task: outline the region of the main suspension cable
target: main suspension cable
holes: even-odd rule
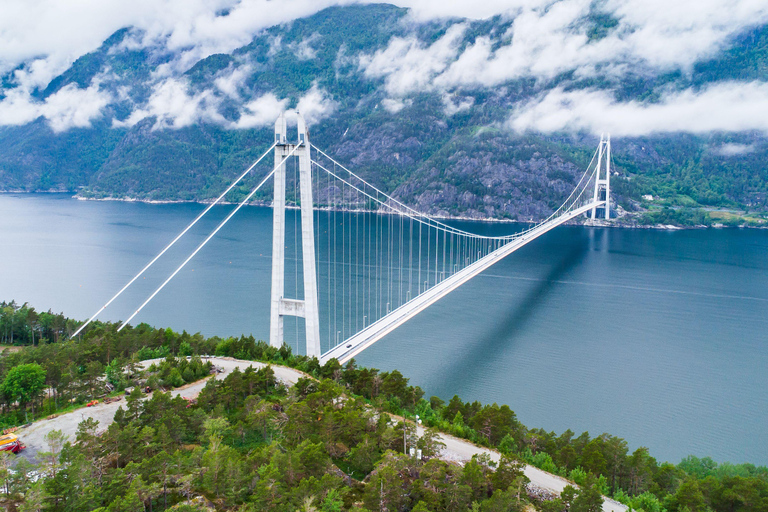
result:
[[[217,204],[244,178],[248,175],[259,162],[269,154],[276,144],[276,142],[267,150],[220,195],[180,233],[117,293],[81,326],[73,333],[72,337],[76,336],[115,300],[142,275],[168,250],[181,238],[205,215]]]
[[[127,325],[186,265],[213,237],[255,194],[274,174],[279,167],[286,164],[283,160],[271,170],[262,180],[215,229],[207,237],[190,255],[142,304],[118,329],[118,333]],[[285,158],[286,159],[293,155],[301,145],[297,145]]]
[[[484,239],[512,240],[530,232],[553,218],[566,207],[578,190],[575,200],[579,199],[585,190],[578,191],[586,176],[590,176],[587,183],[591,180],[590,168],[598,152],[595,151],[589,164],[569,196],[565,200],[552,214],[542,221],[521,232],[510,235],[498,236],[493,237],[480,235],[459,229],[439,221],[410,207],[386,194],[368,182],[361,178],[317,147],[312,144],[314,149],[333,163],[334,167],[338,166],[364,185],[376,192],[377,197],[375,197],[331,171],[318,162],[312,161],[315,165],[338,180],[346,184],[366,196],[384,206],[394,213],[408,216],[417,221],[442,230],[473,238]],[[407,211],[402,211],[390,205],[390,201]],[[378,198],[378,194],[383,195],[388,201],[383,201]]]

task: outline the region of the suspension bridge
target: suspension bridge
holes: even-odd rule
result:
[[[499,261],[558,226],[578,217],[610,219],[611,139],[603,135],[591,161],[564,202],[546,219],[521,231],[502,236],[490,236],[463,230],[445,221],[417,211],[368,182],[310,142],[308,129],[302,117],[297,114],[297,138],[289,142],[285,114],[277,118],[274,143],[119,291],[72,335],[78,335],[224,198],[273,152],[275,164],[234,208],[118,328],[122,330],[245,205],[257,198],[269,198],[270,188],[273,213],[272,266],[269,344],[278,347],[286,342],[286,320],[293,324],[297,344],[303,340],[305,355],[318,358],[322,364],[334,358],[343,364],[413,317]]]

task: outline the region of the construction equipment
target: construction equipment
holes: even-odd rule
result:
[[[15,434],[9,434],[0,436],[0,451],[10,451],[16,454],[25,448],[19,439]]]

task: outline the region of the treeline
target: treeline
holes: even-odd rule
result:
[[[754,227],[765,225],[765,222],[761,216],[749,217],[738,215],[731,215],[715,217],[705,210],[686,207],[678,207],[674,208],[666,206],[662,208],[654,208],[650,209],[639,217],[639,223],[642,225],[657,225],[662,224],[666,225],[687,226],[711,226],[717,224],[732,227],[739,227],[750,226]]]
[[[178,358],[169,356],[145,368],[140,364],[137,356],[130,359],[115,358],[106,367],[94,360],[82,366],[72,363],[62,366],[53,361],[42,361],[45,366],[34,361],[11,366],[4,374],[0,386],[0,427],[14,426],[85,404],[92,400],[116,396],[130,389],[149,391],[173,389],[206,377],[212,372],[213,365],[208,361],[203,362],[199,356]]]
[[[19,305],[14,301],[7,302],[3,301],[0,305],[0,344],[35,344],[41,341],[49,342],[57,340],[75,331],[77,322],[66,318],[62,313],[55,314],[51,311],[38,313],[33,307],[29,307],[27,304]]]
[[[172,357],[211,353],[215,349],[216,341],[206,339],[200,335],[178,334],[169,329],[159,330],[143,325],[117,333],[115,325],[97,322],[78,340],[65,339],[81,324],[60,314],[44,313],[38,314],[28,305],[19,306],[11,300],[0,309],[0,330],[7,325],[9,343],[13,332],[15,345],[26,342],[31,345],[34,336],[34,345],[17,351],[6,350],[0,358],[0,427],[14,426],[70,408],[81,405],[93,399],[116,394],[131,386],[171,389],[207,376],[211,369],[211,364],[194,357],[190,360]],[[50,317],[55,319],[50,328],[36,329],[36,319]],[[155,358],[167,358],[147,369],[141,369],[140,361]]]
[[[413,461],[386,454],[387,449],[402,450],[403,427],[393,428],[398,441],[384,444],[361,421],[371,409],[420,418],[426,426],[499,450],[508,460],[525,461],[648,512],[768,510],[768,469],[748,464],[716,464],[710,459],[687,458],[679,464],[660,463],[643,447],[630,452],[626,441],[606,433],[595,437],[585,432],[578,436],[570,430],[560,434],[524,426],[508,406],[465,402],[456,396],[447,402],[437,397],[424,398],[424,391],[396,371],[386,372],[358,367],[353,360],[343,366],[334,360],[323,366],[314,358],[292,354],[290,347],[275,348],[250,336],[223,339],[153,328],[143,324],[116,332],[118,326],[96,322],[79,339],[39,345],[0,357],[0,378],[5,378],[13,367],[36,363],[46,370],[46,382],[56,389],[61,368],[86,368],[97,363],[103,367],[136,364],[141,358],[212,354],[293,366],[321,381],[302,380],[291,394],[279,387],[268,372],[236,372],[222,382],[209,383],[199,398],[198,408],[186,409],[179,418],[198,415],[189,425],[168,424],[165,428],[178,438],[162,456],[171,456],[178,446],[193,445],[199,451],[194,460],[199,463],[212,445],[231,454],[219,459],[218,471],[230,471],[224,462],[230,455],[244,464],[231,466],[239,470],[270,465],[271,458],[291,454],[288,460],[302,460],[299,447],[303,441],[321,442],[327,468],[348,486],[350,479],[371,482],[379,465],[395,465],[386,471],[402,485],[405,480],[417,486],[421,469],[409,466]],[[220,482],[240,482],[230,490],[224,509],[254,502],[252,480],[239,473]],[[149,418],[128,410],[129,421],[120,420],[120,429],[129,424],[148,435],[142,446],[151,446],[162,427],[156,412]],[[327,494],[311,492],[273,502],[274,510],[295,510],[296,500],[313,498],[312,505],[322,511]],[[387,510],[464,510],[421,500],[407,500]],[[271,478],[271,469],[260,469],[259,478],[287,479],[288,488],[303,481],[275,461],[279,471]],[[175,373],[171,367],[157,377],[163,383],[181,382],[193,374],[179,367]],[[115,470],[141,463],[130,454],[107,457]],[[215,444],[204,426],[207,420],[227,420]],[[337,489],[344,507],[352,506],[343,492],[352,492],[353,501],[363,495],[332,486],[312,487],[305,481],[303,489]],[[195,494],[191,490],[179,491],[167,504]],[[448,464],[440,474],[456,485],[451,468]],[[197,491],[211,499],[211,489],[201,482]],[[479,506],[496,494],[492,492],[480,501],[478,493],[471,499]],[[329,477],[324,473],[311,473],[316,482]],[[142,473],[142,482],[151,486],[152,475]],[[185,447],[174,457],[192,457]],[[176,411],[179,406],[169,398],[166,407]],[[213,484],[217,501],[224,489]],[[143,506],[160,506],[156,498]],[[425,454],[433,449],[421,442]],[[420,494],[409,486],[407,493]],[[186,481],[182,475],[172,481]],[[194,476],[204,482],[206,475]],[[261,458],[248,459],[258,452]],[[173,467],[187,467],[180,462]]]

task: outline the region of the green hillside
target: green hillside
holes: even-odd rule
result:
[[[408,19],[406,9],[380,4],[329,8],[309,17],[265,30],[246,45],[228,54],[215,54],[193,63],[177,77],[200,110],[215,99],[216,113],[177,128],[149,114],[135,123],[130,115],[150,100],[160,77],[175,56],[163,46],[136,48],[125,41],[141,35],[129,27],[120,30],[36,93],[41,101],[69,87],[85,88],[95,83],[113,99],[91,126],[56,132],[42,119],[20,126],[0,126],[0,190],[70,190],[89,197],[202,200],[216,196],[230,180],[271,143],[271,127],[266,124],[237,129],[247,103],[271,93],[291,109],[315,90],[324,94],[325,113],[311,124],[313,142],[369,180],[424,212],[452,215],[526,220],[544,218],[565,198],[596,148],[597,137],[583,133],[516,133],[504,124],[517,104],[549,90],[608,90],[619,101],[657,102],[666,93],[735,80],[768,82],[768,26],[755,27],[731,40],[728,47],[686,71],[662,72],[637,67],[621,77],[599,69],[588,78],[567,72],[549,79],[519,78],[494,87],[462,86],[443,94],[427,87],[404,96],[399,110],[387,106],[386,78],[365,73],[360,58],[384,49],[396,38],[417,40],[425,47],[438,41],[458,23],[467,24],[458,46],[464,49],[484,37],[498,45],[511,20],[498,17],[480,21],[452,20],[418,23]],[[615,197],[625,211],[644,213],[633,221],[656,222],[663,216],[670,223],[691,223],[687,209],[705,207],[732,212],[736,223],[744,222],[746,211],[765,213],[768,190],[768,138],[758,131],[703,134],[663,133],[641,137],[614,137]],[[617,20],[596,10],[584,22],[590,40],[598,41],[614,30]],[[218,84],[244,69],[236,94],[226,95]],[[15,86],[10,75],[3,77],[0,98]],[[709,224],[715,220],[704,215],[697,220]]]

